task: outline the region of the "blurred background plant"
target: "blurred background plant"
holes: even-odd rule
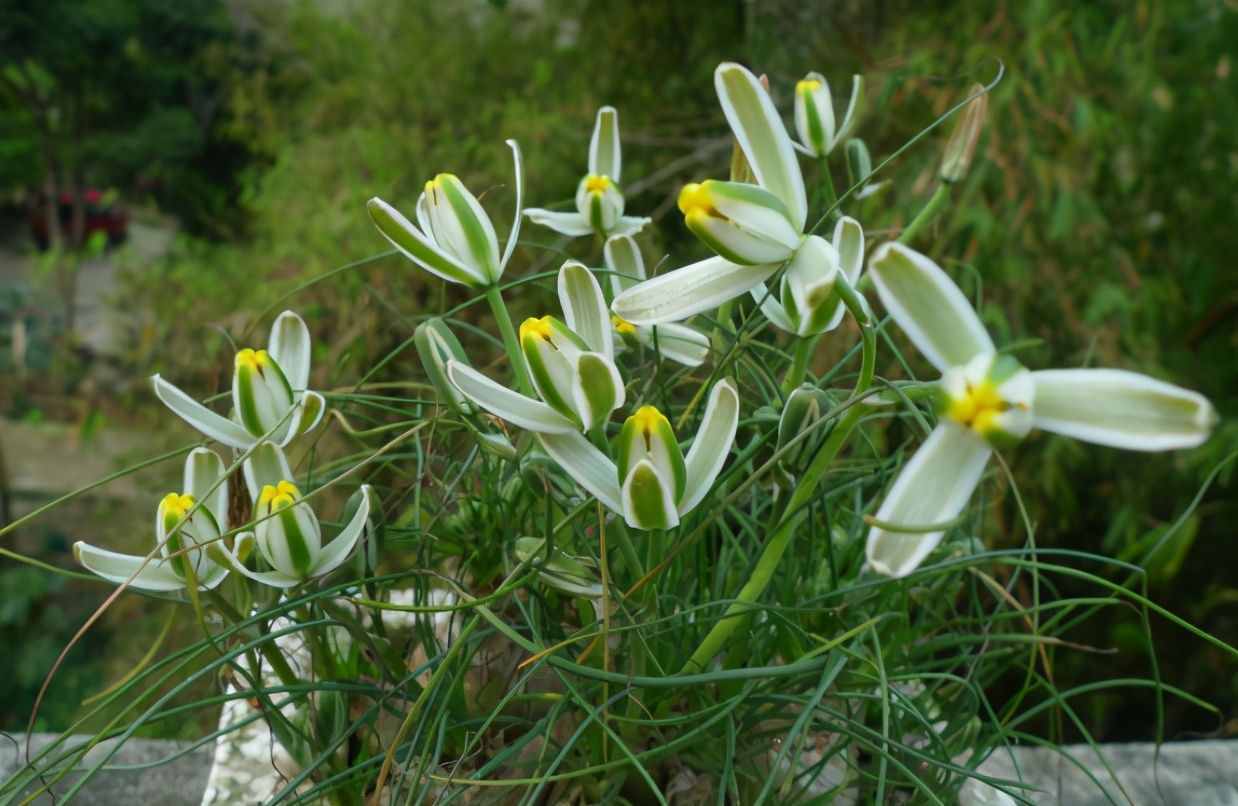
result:
[[[1156,601],[1224,640],[1238,640],[1238,588],[1232,583],[1233,464],[1222,464],[1238,444],[1238,289],[1231,264],[1238,247],[1233,191],[1238,165],[1238,93],[1230,68],[1238,14],[1225,0],[1066,3],[1037,0],[979,6],[941,2],[714,3],[707,14],[689,4],[632,4],[582,0],[464,4],[416,2],[166,4],[115,0],[86,7],[6,2],[1,17],[20,21],[0,36],[0,173],[8,200],[65,188],[116,187],[125,202],[179,232],[164,256],[148,261],[120,251],[113,303],[126,313],[109,374],[79,344],[47,359],[22,335],[26,377],[0,389],[10,419],[41,410],[76,427],[100,415],[114,428],[148,432],[155,404],[141,377],[158,370],[201,388],[226,388],[232,345],[212,328],[261,333],[260,315],[288,294],[314,329],[318,389],[348,384],[409,339],[421,318],[465,297],[392,258],[362,263],[299,291],[306,281],[383,251],[362,206],[374,194],[408,210],[426,178],[451,170],[479,194],[510,176],[505,136],[523,144],[529,196],[544,207],[573,197],[595,109],[606,102],[621,110],[628,208],[655,217],[651,253],[668,254],[671,266],[700,255],[673,207],[682,183],[726,173],[731,147],[711,88],[711,70],[722,59],[739,59],[768,74],[781,102],[806,70],[820,70],[840,89],[855,71],[866,75],[870,108],[888,112],[861,119],[854,135],[864,138],[876,165],[1005,63],[972,169],[923,240],[931,255],[966,279],[998,341],[1031,336],[1021,355],[1028,366],[1123,365],[1208,394],[1224,419],[1206,448],[1151,462],[1041,434],[1010,457],[1041,546],[1097,552],[1145,565]],[[871,243],[905,225],[934,190],[947,124],[879,173],[890,186],[847,209],[865,222]],[[1228,719],[1238,710],[1238,669],[1210,645],[1154,619],[1150,631],[1165,681],[1205,697]],[[1057,685],[1066,688],[1104,677],[1147,677],[1147,635],[1134,611],[1078,625],[1070,640],[1125,650],[1099,665],[1091,654],[1050,651]],[[77,680],[58,679],[45,725],[63,725],[80,695],[145,654],[160,623],[120,635],[125,613],[112,610],[93,639],[108,652],[72,659]],[[78,583],[58,586],[34,571],[7,567],[3,585],[15,588],[0,629],[70,637],[81,616],[20,602],[63,603]],[[1096,738],[1151,739],[1156,702],[1139,689],[1091,697],[1084,712]],[[528,226],[521,238],[527,264],[548,271],[569,254],[597,262],[589,250]],[[1174,699],[1166,702],[1168,736],[1235,732],[1208,713]],[[1008,494],[987,510],[984,537],[997,547],[1023,543],[1015,502]],[[23,315],[53,332],[74,323],[26,301],[1,311],[11,349]],[[17,676],[0,727],[23,729],[37,675]],[[383,369],[388,378],[422,378],[413,350],[403,349]],[[854,339],[825,339],[815,364],[833,367]],[[20,264],[25,226],[11,223],[4,262]],[[539,311],[549,299],[526,294],[515,304]],[[1210,479],[1201,501],[1183,523],[1177,518]],[[32,87],[52,104],[54,115],[27,97]],[[14,378],[16,348],[0,357]],[[895,446],[907,435],[895,425],[885,439]],[[26,549],[44,539],[23,533]]]

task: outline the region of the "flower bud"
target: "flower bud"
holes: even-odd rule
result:
[[[677,503],[684,493],[687,477],[684,456],[667,418],[655,407],[643,406],[625,421],[618,440],[617,466],[622,492],[625,518],[630,526],[641,529],[670,528],[678,523]]]
[[[576,203],[578,211],[589,223],[596,233],[605,235],[614,229],[624,210],[624,197],[615,182],[607,175],[589,174],[580,181],[576,195]]]
[[[496,234],[492,223],[478,201],[454,174],[442,173],[426,183],[424,193],[419,201],[417,210],[419,222],[438,246],[491,282],[498,280],[500,255]]]
[[[265,350],[255,350],[246,348],[237,353],[234,364],[233,399],[237,414],[246,430],[256,438],[289,424],[295,400],[293,390],[278,362]]]
[[[283,480],[274,485],[265,485],[261,490],[255,512],[256,521],[255,538],[259,552],[273,569],[289,577],[308,578],[317,564],[321,548],[321,531],[317,518],[309,507],[301,502],[301,493],[291,481]]]
[[[945,148],[939,175],[944,182],[953,183],[961,181],[966,176],[971,165],[987,113],[988,94],[982,85],[974,84],[969,91],[969,95],[977,96],[965,106]]]
[[[589,558],[573,556],[553,545],[547,557],[544,547],[545,539],[531,537],[521,537],[515,542],[514,553],[519,562],[533,561],[534,565],[540,565],[539,576],[547,585],[570,595],[591,598],[601,597],[603,591],[596,572],[596,564]]]
[[[440,401],[453,411],[462,414],[471,414],[474,410],[473,404],[463,396],[447,376],[446,365],[449,360],[469,363],[462,346],[446,324],[441,319],[430,319],[425,321],[414,330],[414,342],[423,368],[436,391]]]
[[[800,244],[800,235],[782,201],[764,188],[743,183],[709,180],[702,183],[687,184],[680,193],[677,205],[684,214],[686,225],[721,257],[740,265],[754,265],[778,263],[790,257]]]
[[[872,171],[872,165],[870,153],[864,141],[858,138],[850,138],[845,145],[845,153],[849,179],[851,185],[859,184],[866,181]]]
[[[585,342],[562,322],[551,316],[525,319],[520,328],[519,340],[535,386],[543,401],[587,431],[606,419],[612,411],[623,403],[625,392],[621,378],[612,360],[599,353],[589,351]]]
[[[806,383],[792,391],[785,404],[779,421],[776,451],[781,455],[780,462],[789,473],[798,469],[802,461],[811,455],[815,446],[824,435],[824,429],[818,429],[811,435],[800,439],[783,454],[783,450],[802,434],[813,429],[829,406],[829,398],[825,392]]]

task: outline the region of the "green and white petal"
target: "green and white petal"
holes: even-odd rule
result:
[[[839,266],[845,280],[854,288],[862,273],[865,247],[865,240],[862,227],[856,219],[845,216],[837,222],[832,243],[839,254]],[[834,331],[841,323],[847,311],[840,298],[837,302],[832,316],[825,327],[825,332]]]
[[[580,413],[574,406],[573,395],[576,378],[576,360],[580,353],[586,351],[586,346],[573,344],[566,327],[549,315],[538,319],[531,318],[522,323],[519,330],[520,346],[528,365],[535,389],[542,400],[561,414],[579,423]]]
[[[617,183],[621,181],[621,152],[617,109],[610,106],[603,106],[598,111],[589,149],[588,170],[590,174],[607,176]]]
[[[719,65],[715,72],[715,87],[726,118],[760,185],[781,199],[788,209],[791,221],[797,231],[803,232],[807,214],[806,192],[794,148],[769,94],[750,71],[738,64],[727,62]]]
[[[157,373],[151,379],[155,394],[171,411],[205,436],[230,447],[245,449],[257,440],[243,426],[212,411],[191,398],[173,385],[163,380]]]
[[[373,197],[367,203],[367,209],[373,222],[381,234],[399,251],[406,257],[424,269],[446,281],[475,287],[484,286],[487,282],[487,276],[476,268],[465,264],[424,234],[393,207],[378,197]]]
[[[737,263],[752,264],[777,263],[787,259],[800,246],[801,234],[791,223],[786,207],[779,198],[765,189],[750,184],[708,180],[702,183],[689,183],[682,188],[678,198],[678,205],[685,217],[685,224],[719,255]]]
[[[522,206],[523,200],[523,179],[522,156],[518,143],[513,139],[507,139],[506,143],[512,151],[515,188],[515,210],[513,223],[506,242],[502,257],[499,263],[496,282],[502,274],[511,258],[517,245],[523,216]]]
[[[776,327],[786,332],[795,333],[797,329],[776,295],[772,294],[769,289],[763,282],[749,290],[751,297],[758,305],[763,315]]]
[[[674,528],[679,522],[679,515],[675,506],[673,493],[669,481],[661,475],[649,459],[641,459],[627,475],[622,488],[623,515],[628,527],[645,530]]]
[[[650,461],[658,474],[669,486],[672,504],[680,499],[684,494],[687,482],[686,463],[680,446],[668,419],[654,406],[643,406],[625,421],[617,441],[617,471],[619,480],[625,483],[638,464],[643,461]]]
[[[645,226],[651,223],[652,219],[648,217],[632,216],[621,215],[609,232],[610,235],[634,235],[641,231]]]
[[[1195,447],[1207,440],[1218,418],[1212,404],[1200,394],[1138,373],[1113,369],[1068,369],[1030,372],[1035,388],[1033,411],[1035,427],[1098,444],[1141,451],[1160,451]]]
[[[795,90],[794,113],[795,123],[800,142],[815,156],[823,156],[829,153],[835,140],[835,122],[832,97],[828,82],[820,73],[811,72],[802,80],[797,82]]]
[[[75,560],[88,570],[109,581],[118,584],[128,583],[129,587],[148,591],[165,592],[180,590],[186,587],[185,581],[178,576],[169,562],[159,559],[122,554],[103,549],[79,541],[74,544]]]
[[[854,73],[852,81],[852,91],[844,117],[834,136],[830,146],[831,150],[840,142],[844,141],[849,135],[858,121],[859,116],[863,106],[864,92],[864,81],[862,76]]]
[[[572,389],[574,408],[579,415],[584,429],[588,431],[607,420],[615,409],[623,405],[625,398],[625,388],[617,369],[610,358],[599,353],[582,352],[577,356]]]
[[[712,347],[709,336],[692,327],[675,323],[667,323],[655,326],[642,326],[637,328],[636,335],[639,340],[657,351],[666,358],[688,367],[700,366],[708,357]]]
[[[317,392],[309,391],[300,396],[295,409],[279,442],[281,446],[287,446],[294,438],[312,431],[321,421],[325,413],[326,405],[324,397]]]
[[[818,235],[810,235],[789,262],[783,280],[782,306],[789,314],[795,312],[790,318],[796,325],[797,335],[804,336],[824,332],[835,313],[835,307],[840,304],[834,292],[835,281],[839,272],[839,256],[834,247]]]
[[[304,580],[298,577],[286,574],[276,570],[262,572],[251,570],[232,552],[225,552],[229,562],[233,570],[252,580],[271,587],[287,589],[299,586]]]
[[[427,206],[437,244],[451,253],[462,263],[481,275],[485,284],[490,284],[497,280],[500,257],[496,233],[490,219],[475,197],[454,174],[440,173],[426,185]]]
[[[912,458],[904,465],[876,515],[876,519],[887,524],[911,527],[940,524],[956,518],[964,509],[981,478],[991,452],[990,444],[971,432],[951,422],[940,423]],[[888,531],[873,525],[867,538],[867,559],[873,569],[886,576],[901,577],[911,574],[939,542],[945,532],[939,530],[922,533]]]
[[[284,451],[277,445],[269,441],[263,441],[254,447],[242,464],[243,473],[251,499],[257,501],[264,486],[277,486],[280,481],[291,480],[294,476]]]
[[[678,506],[679,513],[685,514],[695,508],[708,493],[725,463],[735,439],[739,417],[739,396],[731,379],[724,379],[715,384],[711,391],[699,429],[685,458],[686,474],[686,487]]]
[[[227,523],[228,501],[228,485],[225,475],[226,468],[218,455],[206,448],[195,448],[186,459],[183,476],[183,491],[191,496],[206,509],[220,526]]]
[[[684,320],[698,313],[715,309],[722,303],[740,296],[767,279],[779,268],[778,264],[750,266],[740,265],[719,257],[712,257],[638,284],[616,296],[612,304],[612,311],[621,318],[636,325],[653,325]]]
[[[567,433],[538,433],[538,440],[553,460],[582,487],[597,498],[604,506],[617,513],[623,512],[616,467],[610,459],[578,432]]]
[[[271,330],[268,345],[268,353],[277,362],[294,393],[303,392],[307,389],[311,363],[311,340],[309,330],[302,318],[291,310],[285,310],[276,320]]]
[[[447,376],[447,363],[452,360],[467,364],[467,358],[461,344],[444,321],[434,318],[422,322],[414,331],[414,343],[423,368],[435,389],[441,401],[451,409],[468,414],[473,412],[472,403],[460,392]]]
[[[467,398],[492,414],[517,426],[534,432],[563,434],[576,432],[579,426],[545,403],[525,396],[497,383],[467,365],[452,360],[447,363],[448,376],[457,389]]]
[[[581,337],[590,350],[613,359],[614,351],[610,314],[599,284],[591,271],[578,261],[569,260],[561,267],[557,280],[558,295],[568,328]]]
[[[965,364],[981,353],[995,353],[994,345],[978,316],[960,289],[939,266],[928,257],[902,244],[891,242],[878,247],[870,262],[870,273],[883,304],[921,353],[940,370]]]
[[[351,554],[364,531],[369,517],[371,504],[370,486],[364,484],[361,489],[363,493],[358,506],[349,522],[334,539],[329,542],[322,548],[315,565],[311,571],[311,576],[317,577],[327,574],[339,567]]]
[[[636,284],[647,279],[647,275],[643,258],[639,248],[635,241],[630,235],[620,234],[609,237],[605,243],[603,251],[605,265],[612,273],[610,277],[612,294],[617,295]]]
[[[558,212],[537,208],[530,208],[523,211],[524,215],[531,221],[536,224],[547,227],[563,235],[571,237],[578,237],[593,234],[593,229],[588,219],[578,212]]]

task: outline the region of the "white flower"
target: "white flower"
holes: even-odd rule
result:
[[[159,554],[151,558],[116,553],[78,541],[73,547],[77,561],[95,574],[118,584],[126,582],[135,589],[162,592],[186,589],[191,570],[200,590],[209,590],[219,585],[229,572],[225,549],[220,538],[227,526],[228,495],[223,462],[213,451],[198,447],[187,456],[184,469],[183,491],[169,493],[159,502],[155,523],[155,539]],[[249,536],[243,535],[237,537],[235,551],[240,556],[246,555],[251,545]]]
[[[656,327],[634,324],[612,314],[611,319],[615,334],[621,341],[615,345],[637,343],[658,351],[664,357],[689,367],[700,366],[708,357],[711,347],[708,336],[696,329],[682,324],[668,323]],[[612,235],[604,244],[604,258],[606,266],[611,272],[611,287],[615,295],[647,278],[644,260],[634,239],[627,235]]]
[[[251,571],[244,563],[244,558],[234,552],[226,554],[228,561],[235,570],[258,582],[275,587],[290,588],[333,571],[348,558],[365,529],[370,510],[370,489],[362,484],[358,507],[350,520],[333,540],[323,545],[321,527],[317,517],[292,481],[292,473],[283,451],[273,443],[263,442],[255,447],[243,465],[245,479],[254,504],[254,540],[259,553],[271,570]]]
[[[1035,427],[1103,445],[1143,451],[1158,451],[1198,446],[1208,438],[1217,416],[1209,401],[1197,393],[1134,372],[1109,369],[1026,370],[1011,357],[1000,354],[963,293],[931,259],[897,242],[880,246],[871,260],[870,273],[884,306],[924,356],[942,372],[939,425],[901,471],[875,517],[881,524],[911,527],[945,523],[959,516],[979,481],[994,445],[1020,439]],[[888,530],[877,524],[868,533],[867,560],[879,573],[899,577],[911,573],[944,536],[942,529],[912,533]]]
[[[520,149],[514,140],[506,140],[513,153],[516,197],[516,215],[501,255],[494,226],[476,198],[454,174],[441,173],[428,181],[416,204],[416,226],[396,209],[378,197],[371,198],[367,205],[371,218],[381,234],[406,257],[422,268],[447,281],[473,287],[488,287],[498,282],[515,248],[520,228],[523,181]]]
[[[463,396],[497,416],[523,428],[540,433],[561,433],[589,431],[604,423],[625,400],[625,388],[614,362],[613,330],[601,290],[593,274],[578,261],[567,261],[559,272],[558,288],[567,323],[549,315],[525,320],[519,328],[519,343],[540,401],[526,396],[495,382],[459,360],[451,359],[446,364],[448,377]]]
[[[603,237],[615,234],[634,234],[649,222],[650,218],[623,216],[625,203],[620,187],[622,163],[617,111],[613,107],[605,106],[599,109],[590,143],[587,174],[581,179],[575,197],[577,212],[556,212],[539,208],[526,209],[524,213],[532,221],[567,236],[575,237],[597,233]]]
[[[774,325],[801,335],[821,333],[839,323],[842,307],[834,288],[835,283],[857,278],[863,262],[863,234],[857,221],[844,219],[832,245],[816,235],[805,235],[807,200],[804,182],[793,144],[767,91],[750,71],[735,63],[722,63],[715,72],[715,87],[727,120],[758,184],[712,181],[686,185],[678,200],[686,225],[718,255],[630,287],[617,295],[611,307],[615,315],[637,326],[681,321],[743,294],[754,291],[770,303],[761,307]],[[770,299],[762,284],[785,264],[787,268],[779,300]]]
[[[854,125],[863,95],[863,78],[854,74],[852,81],[852,94],[841,125],[836,128],[832,96],[828,82],[820,73],[811,72],[796,84],[794,110],[796,128],[803,150],[815,157],[824,157],[846,138]]]
[[[232,397],[234,410],[228,419],[207,408],[156,374],[152,379],[155,393],[170,410],[206,436],[233,448],[246,449],[266,438],[284,447],[296,436],[312,430],[320,421],[325,409],[325,401],[319,393],[307,389],[310,370],[311,348],[309,332],[303,320],[291,311],[284,311],[272,327],[267,350],[242,349],[235,356]]]

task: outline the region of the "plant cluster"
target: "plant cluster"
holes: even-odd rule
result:
[[[1085,555],[1037,550],[1029,523],[1024,549],[987,550],[980,527],[989,501],[984,481],[1007,469],[1001,454],[1036,428],[1123,450],[1165,451],[1202,445],[1218,418],[1204,396],[1145,375],[1110,368],[1029,369],[996,342],[949,273],[910,243],[949,202],[951,185],[967,175],[985,115],[986,87],[967,97],[938,173],[939,189],[896,239],[872,246],[852,202],[881,191],[865,142],[850,136],[865,105],[860,76],[840,117],[825,77],[812,72],[794,86],[794,141],[766,83],[738,63],[719,64],[713,78],[734,142],[731,176],[684,185],[677,206],[711,257],[650,276],[640,236],[649,219],[630,214],[624,198],[618,110],[600,108],[571,210],[525,209],[521,150],[513,140],[515,218],[503,243],[481,200],[449,172],[431,177],[408,213],[376,197],[367,206],[377,230],[408,262],[472,294],[467,302],[421,323],[405,342],[419,356],[427,381],[378,382],[379,364],[345,390],[311,391],[311,332],[290,310],[276,318],[266,349],[237,351],[227,416],[155,375],[157,398],[231,458],[200,445],[186,451],[182,488],[157,500],[154,549],[135,557],[79,542],[75,555],[88,570],[123,587],[186,600],[205,633],[202,642],[142,668],[106,702],[128,705],[100,735],[130,735],[142,725],[206,703],[174,704],[191,679],[227,677],[224,699],[250,698],[296,767],[277,798],[342,802],[542,802],[951,802],[965,785],[999,802],[1016,802],[1027,784],[989,779],[975,769],[996,746],[1033,737],[1020,727],[1048,711],[1079,723],[1067,693],[1055,688],[1048,648],[1068,645],[1059,634],[1099,608],[1126,602],[1157,611],[1147,598],[1080,567]],[[524,218],[568,238],[593,238],[595,258],[513,278],[510,269]],[[458,337],[460,309],[486,301],[498,334],[470,333],[502,348],[510,380]],[[551,283],[561,310],[514,324],[504,297]],[[75,752],[51,746],[20,782],[66,769]],[[994,705],[985,690],[1012,670],[1024,680],[1019,698]],[[818,376],[809,367],[826,340],[845,346],[843,361]],[[334,490],[354,488],[334,531],[319,518]],[[1105,597],[1054,597],[1056,578],[1098,586]],[[908,373],[897,381],[876,375],[878,346],[884,345]],[[325,412],[358,451],[320,446]],[[917,380],[903,338],[940,374],[932,381]],[[843,157],[852,184],[836,194],[827,163]],[[800,159],[817,162],[821,189],[810,195]],[[907,445],[889,444],[888,421],[918,434]],[[1205,704],[1152,680],[1112,683],[1143,686]]]

